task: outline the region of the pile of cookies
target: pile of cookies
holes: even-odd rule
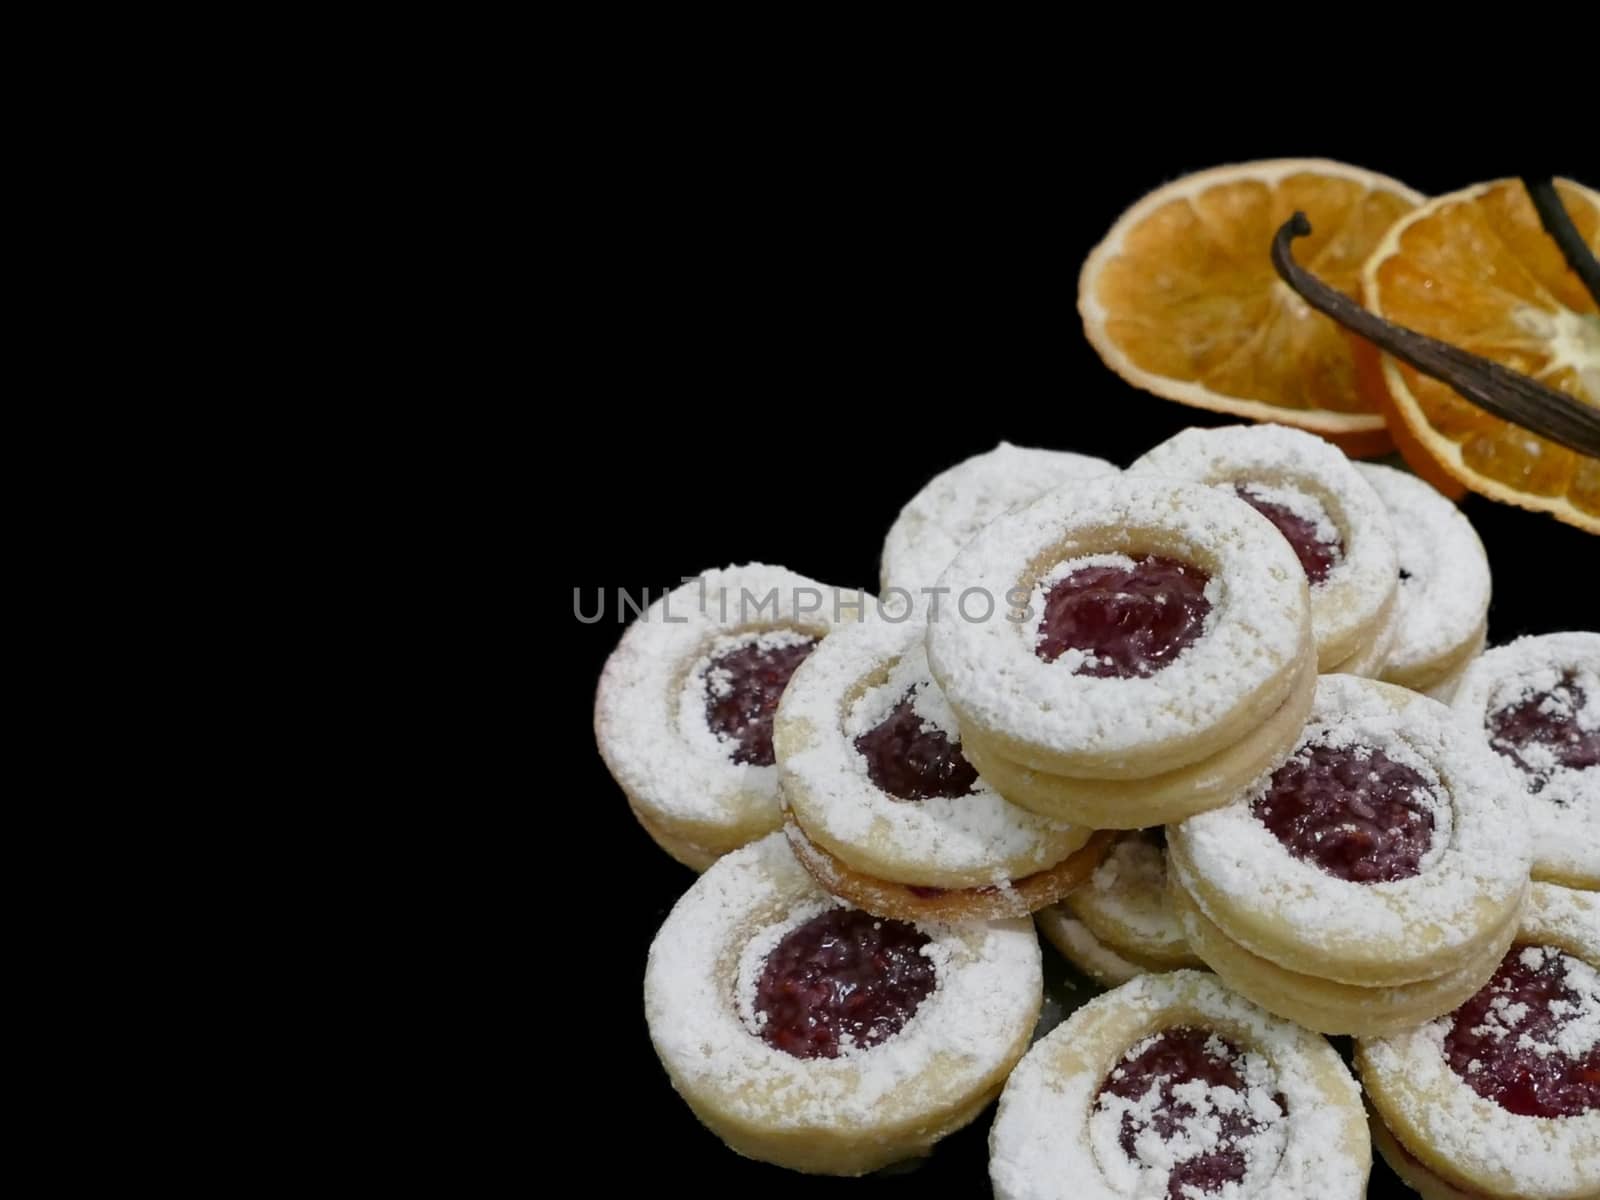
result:
[[[660,600],[628,629],[601,676],[594,715],[599,748],[641,825],[669,854],[703,873],[661,927],[646,967],[646,1016],[662,1065],[701,1121],[741,1154],[811,1173],[859,1174],[923,1153],[1004,1091],[991,1136],[991,1175],[998,1197],[1364,1196],[1373,1143],[1423,1195],[1580,1200],[1600,1191],[1600,633],[1527,638],[1485,653],[1491,575],[1481,544],[1461,512],[1414,476],[1349,459],[1315,435],[1269,425],[1183,431],[1123,470],[1091,457],[1003,445],[940,474],[906,505],[884,543],[880,594],[831,587],[768,565],[711,571]],[[1043,995],[1039,933],[1107,991],[1029,1049]],[[1371,1117],[1351,1069],[1322,1035],[1350,1035]]]

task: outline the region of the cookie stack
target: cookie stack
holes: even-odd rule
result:
[[[706,1125],[740,1153],[803,1171],[856,1175],[925,1152],[1006,1088],[990,1147],[997,1196],[1044,1196],[1046,1177],[1090,1195],[1203,1195],[1231,1182],[1275,1196],[1361,1196],[1371,1158],[1359,1088],[1321,1033],[1362,1037],[1364,1069],[1387,1090],[1378,1145],[1426,1182],[1511,1196],[1493,1154],[1458,1172],[1430,1148],[1459,1135],[1421,1126],[1403,1075],[1441,1029],[1450,1070],[1473,1074],[1479,1100],[1522,1061],[1485,1045],[1484,1027],[1526,1033],[1563,1095],[1550,1146],[1577,1146],[1600,1109],[1589,1072],[1600,1026],[1593,911],[1553,886],[1600,882],[1600,639],[1591,633],[1530,640],[1483,655],[1490,582],[1480,543],[1453,505],[1400,472],[1360,467],[1312,435],[1267,426],[1185,431],[1121,472],[1097,459],[1003,446],[944,472],[906,506],[884,546],[881,600],[759,565],[712,571],[665,597],[628,630],[600,680],[595,725],[602,752],[644,829],[678,859],[706,872],[668,917],[652,948],[644,992],[651,1037],[674,1085]],[[1041,1007],[1041,950],[1033,918],[1061,953],[1110,991],[1023,1056]],[[1600,1152],[1584,1150],[1565,1177],[1588,1187]],[[1482,1001],[1493,1015],[1466,1027],[1455,1017]]]
[[[1188,820],[1170,831],[1171,895],[1190,945],[1234,990],[1317,1032],[1375,1037],[1403,1030],[1455,1008],[1486,984],[1511,944],[1527,894],[1530,854],[1520,798],[1506,788],[1504,768],[1436,702],[1406,690],[1352,676],[1323,676],[1307,724],[1291,756],[1233,804]]]
[[[950,596],[1002,597],[1009,611],[978,621],[958,604],[929,612],[928,664],[959,719],[968,756],[1001,793],[1024,808],[1102,829],[1131,829],[1166,823],[1224,802],[1233,791],[1286,754],[1310,706],[1317,666],[1306,583],[1289,543],[1248,506],[1211,487],[1159,477],[1129,475],[1062,487],[986,526],[940,577]]]

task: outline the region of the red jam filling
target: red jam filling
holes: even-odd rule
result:
[[[1593,1044],[1576,1056],[1562,1051],[1557,1040],[1563,1028],[1580,1018],[1584,1000],[1568,986],[1567,969],[1575,960],[1553,948],[1513,946],[1489,984],[1455,1013],[1443,1047],[1451,1068],[1479,1095],[1516,1115],[1551,1118],[1580,1115],[1600,1108],[1600,1044]]]
[[[756,987],[755,1009],[766,1018],[759,1035],[769,1045],[796,1058],[836,1058],[846,1047],[864,1049],[880,1044],[899,1032],[934,988],[937,978],[934,963],[920,952],[931,939],[908,922],[876,918],[859,910],[834,908],[789,932],[768,955]]]
[[[1162,1032],[1149,1044],[1127,1052],[1097,1093],[1097,1107],[1107,1092],[1137,1103],[1159,1084],[1159,1100],[1147,1121],[1124,1112],[1118,1142],[1130,1161],[1140,1163],[1136,1141],[1151,1129],[1168,1144],[1184,1135],[1184,1123],[1198,1117],[1219,1123],[1218,1141],[1211,1150],[1171,1165],[1167,1193],[1170,1200],[1187,1200],[1187,1187],[1204,1193],[1220,1191],[1226,1184],[1243,1182],[1249,1165],[1243,1142],[1267,1126],[1252,1115],[1248,1104],[1206,1115],[1173,1094],[1177,1086],[1198,1081],[1210,1086],[1231,1088],[1242,1096],[1249,1090],[1242,1073],[1242,1052],[1230,1041],[1203,1029],[1181,1025]],[[1287,1112],[1286,1100],[1280,1095],[1273,1096],[1281,1115]]]
[[[1196,567],[1161,555],[1136,556],[1129,567],[1108,565],[1086,566],[1063,577],[1051,587],[1045,598],[1035,651],[1040,659],[1051,663],[1071,648],[1093,656],[1075,669],[1075,674],[1099,677],[1147,677],[1167,666],[1199,637],[1211,605],[1203,594],[1210,575]]]
[[[1489,714],[1486,725],[1492,747],[1511,760],[1529,777],[1530,791],[1541,791],[1555,767],[1586,769],[1600,765],[1600,728],[1587,730],[1580,728],[1577,718],[1588,698],[1584,689],[1576,683],[1574,674],[1568,671],[1554,690],[1537,692],[1520,701]]]
[[[977,783],[977,772],[961,753],[959,741],[952,742],[947,734],[914,712],[914,692],[910,691],[880,724],[855,739],[854,746],[866,760],[869,776],[877,787],[900,800],[919,801],[934,797],[957,797],[969,794]]]
[[[1267,518],[1291,544],[1310,584],[1322,583],[1334,566],[1342,560],[1344,551],[1342,540],[1336,537],[1333,541],[1324,541],[1317,536],[1317,527],[1315,523],[1283,506],[1264,499],[1254,493],[1248,484],[1235,485],[1236,495]]]
[[[1414,877],[1433,840],[1434,816],[1425,799],[1428,784],[1418,772],[1392,760],[1376,747],[1343,748],[1315,745],[1300,751],[1274,773],[1265,792],[1253,802],[1252,811],[1293,855],[1338,878],[1359,883],[1376,883]]]
[[[712,732],[734,743],[729,756],[734,763],[767,766],[776,762],[772,742],[773,715],[790,677],[816,646],[818,639],[806,638],[785,644],[764,646],[758,638],[715,657],[706,671],[706,721]]]

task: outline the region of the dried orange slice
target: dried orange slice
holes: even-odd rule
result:
[[[1185,404],[1251,419],[1299,426],[1335,441],[1353,455],[1381,453],[1391,446],[1376,399],[1360,387],[1352,337],[1332,320],[1313,310],[1279,280],[1268,257],[1274,233],[1296,209],[1308,214],[1315,232],[1298,248],[1302,263],[1329,284],[1358,298],[1361,266],[1392,224],[1423,201],[1420,195],[1391,178],[1328,160],[1291,159],[1227,166],[1191,175],[1156,190],[1129,209],[1089,255],[1080,273],[1078,304],[1088,338],[1110,368],[1137,387]]]
[[[1428,202],[1391,227],[1362,270],[1365,307],[1390,321],[1495,360],[1590,405],[1600,407],[1600,312],[1543,227],[1523,185],[1514,179],[1475,186]],[[1436,479],[1439,471],[1488,497],[1548,513],[1590,532],[1600,533],[1600,459],[1579,454],[1468,404],[1448,386],[1384,355],[1382,369],[1399,447],[1419,474]],[[1584,243],[1600,254],[1600,194],[1579,184],[1558,179],[1556,189]]]

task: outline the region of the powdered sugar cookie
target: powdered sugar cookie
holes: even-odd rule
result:
[[[1336,1052],[1323,1039],[1276,1018],[1228,990],[1210,974],[1182,971],[1163,975],[1145,975],[1091,1001],[1029,1051],[1007,1082],[990,1136],[990,1174],[997,1200],[1099,1200],[1216,1195],[1328,1200],[1357,1200],[1364,1195],[1370,1168],[1370,1146],[1358,1087]]]
[[[1521,638],[1486,653],[1468,669],[1451,705],[1459,720],[1508,762],[1528,795],[1528,813],[1533,839],[1533,878],[1589,890],[1600,889],[1600,633],[1572,632]]]
[[[961,548],[989,521],[1009,510],[1028,503],[1057,486],[1075,480],[1116,473],[1118,468],[1105,460],[1067,452],[1019,447],[1003,442],[990,451],[964,460],[934,477],[904,506],[887,536],[882,551],[880,579],[886,598],[897,588],[907,592],[920,603]]]
[[[1357,987],[1378,988],[1434,981],[1474,960],[1514,921],[1525,899],[1529,852],[1521,798],[1507,787],[1504,768],[1452,720],[1446,707],[1404,689],[1347,676],[1324,676],[1299,747],[1282,766],[1265,775],[1232,805],[1196,817],[1169,831],[1169,871],[1197,910],[1241,948],[1290,972]],[[1194,949],[1207,958],[1207,946],[1196,940]],[[1221,974],[1229,965],[1206,958]]]
[[[596,694],[594,724],[599,750],[644,829],[678,860],[700,871],[722,854],[779,827],[778,781],[771,732],[773,714],[791,673],[835,626],[860,619],[872,598],[857,591],[831,588],[779,567],[751,564],[710,571],[661,598],[632,623],[605,665]]]
[[[1139,828],[1222,801],[1220,793],[1195,784],[1224,767],[1246,779],[1287,748],[1285,740],[1310,702],[1302,682],[1312,660],[1305,578],[1287,543],[1247,508],[1211,488],[1162,479],[1118,476],[1063,487],[990,523],[959,554],[941,580],[956,602],[929,616],[928,663],[960,720],[966,753],[982,775],[1010,800],[1048,815],[1103,828]],[[1038,787],[1010,792],[1007,766],[1041,774]],[[1102,781],[1140,781],[1105,803]],[[1276,715],[1282,739],[1256,737]],[[1180,788],[1161,777],[1187,769]],[[1080,792],[1084,816],[1071,811]]]
[[[1060,862],[1088,840],[1091,830],[1016,808],[988,786],[963,756],[959,721],[928,672],[921,622],[894,623],[871,619],[834,634],[796,671],[775,716],[774,741],[785,804],[806,836],[856,869],[896,882],[951,888],[977,887],[1027,875]]]
[[[1255,425],[1184,430],[1144,455],[1129,468],[1129,473],[1182,478],[1214,486],[1248,503],[1277,528],[1294,549],[1309,582],[1313,625],[1320,671],[1350,673],[1356,666],[1373,675],[1383,666],[1372,646],[1384,633],[1397,600],[1398,569],[1391,521],[1382,501],[1339,449],[1311,434],[1281,426]]]
[[[1600,1193],[1600,900],[1593,895],[1536,883],[1516,941],[1488,984],[1452,1013],[1396,1036],[1357,1043],[1356,1063],[1374,1109],[1374,1135],[1397,1172],[1424,1194],[1505,1200],[1591,1200]]]
[[[1026,921],[942,926],[886,921],[840,905],[815,885],[778,833],[728,855],[706,872],[674,907],[652,944],[645,979],[645,1012],[652,1042],[676,1089],[706,1126],[744,1156],[810,1173],[856,1175],[929,1151],[936,1141],[971,1121],[992,1097],[1027,1046],[1043,999],[1040,950]]]
[[[1462,511],[1421,479],[1407,473],[1376,464],[1356,463],[1355,468],[1381,498],[1390,513],[1399,563],[1398,630],[1381,675],[1384,680],[1430,694],[1453,677],[1458,678],[1484,645],[1491,592],[1490,567],[1480,539]]]
[[[821,866],[818,881],[878,915],[915,919],[931,915],[926,902],[938,897],[942,916],[955,916],[948,906],[963,898],[973,903],[968,918],[1024,915],[1065,893],[1039,889],[1047,877],[1063,888],[1075,885],[1099,857],[1098,850],[1068,871],[1054,870],[1086,846],[1093,831],[1013,806],[984,781],[963,755],[959,724],[927,670],[921,623],[870,619],[834,634],[797,670],[785,692],[773,726],[784,806],[798,835],[795,847],[804,866]],[[858,876],[880,885],[868,891],[854,885]],[[1027,888],[1013,884],[1035,876]],[[1018,907],[1025,895],[1033,907]]]
[[[1190,950],[1170,904],[1166,882],[1165,830],[1159,827],[1121,835],[1087,884],[1063,904],[1101,940],[1136,960],[1164,969],[1203,966]]]
[[[1037,928],[1065,958],[1081,971],[1104,987],[1113,988],[1155,969],[1129,960],[1103,943],[1061,903],[1041,910],[1034,915]]]
[[[1158,828],[1121,835],[1088,882],[1063,903],[1102,942],[1132,960],[1157,971],[1204,966],[1187,945],[1181,925],[1172,909],[1167,888],[1164,829]]]
[[[1189,948],[1169,898],[1166,877],[1164,829],[1157,828],[1120,835],[1107,855],[1086,882],[1061,903],[1039,914],[1036,923],[1065,957],[1110,987],[1119,984],[1138,974],[1206,966]]]

